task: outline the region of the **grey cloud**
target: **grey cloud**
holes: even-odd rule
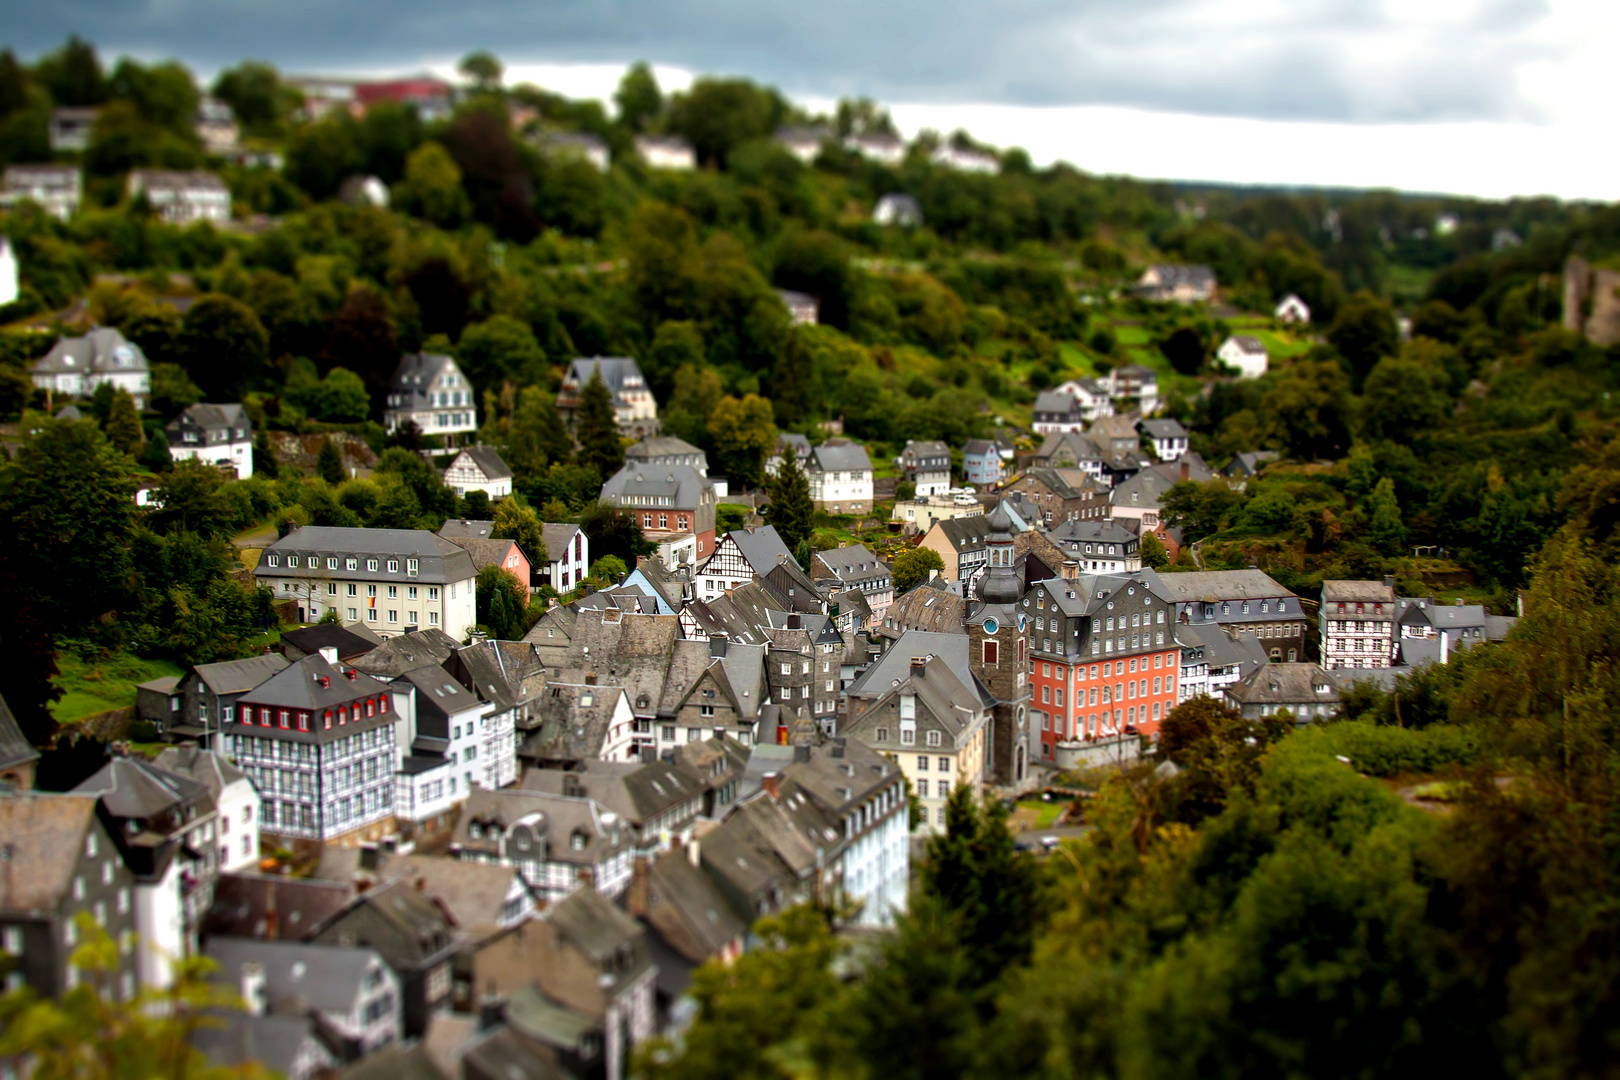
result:
[[[1515,119],[1526,112],[1511,75],[1517,65],[1549,54],[1530,34],[1547,13],[1547,0],[1483,0],[1471,18],[1446,26],[1405,27],[1389,13],[1406,0],[1299,0],[1263,13],[1236,0],[896,0],[606,0],[594,4],[485,0],[459,5],[427,0],[0,0],[7,42],[28,55],[54,46],[72,31],[94,40],[109,54],[174,55],[207,70],[250,56],[267,58],[287,70],[407,68],[487,47],[511,62],[652,60],[697,71],[749,75],[797,95],[830,96],[863,93],[888,101],[1122,105],[1212,115],[1366,122]]]

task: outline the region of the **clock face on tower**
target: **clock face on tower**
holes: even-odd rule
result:
[[[1021,613],[1018,616],[1018,628],[1021,633],[1024,631],[1027,625],[1027,616]]]
[[[993,618],[987,618],[984,623],[984,631],[990,635],[995,635],[999,628],[997,621]]]

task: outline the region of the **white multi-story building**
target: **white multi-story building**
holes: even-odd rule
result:
[[[253,432],[251,420],[240,404],[197,404],[189,407],[165,428],[171,456],[176,461],[197,460],[210,464],[228,464],[234,468],[238,479],[247,479],[253,475]]]
[[[1323,582],[1319,613],[1322,666],[1329,670],[1391,667],[1398,648],[1394,631],[1397,608],[1393,579],[1381,582],[1329,580]]]
[[[103,383],[126,390],[134,397],[137,407],[144,410],[150,391],[150,368],[142,350],[114,328],[96,328],[77,338],[61,337],[46,355],[34,364],[31,370],[33,384],[54,394],[72,398],[90,396]]]
[[[224,223],[230,219],[231,196],[228,188],[217,174],[199,170],[190,172],[148,169],[135,169],[128,174],[127,192],[130,199],[144,196],[148,203],[167,222],[178,225],[188,225],[199,222]]]
[[[437,354],[416,353],[403,356],[390,384],[384,420],[387,429],[391,434],[410,421],[424,435],[439,439],[444,445],[453,446],[477,429],[476,396],[473,388],[451,357]]]
[[[408,530],[307,526],[293,531],[264,550],[254,576],[281,600],[296,601],[300,622],[315,622],[332,610],[343,623],[362,623],[383,637],[393,636],[414,628],[437,628],[457,639],[464,639],[476,624],[476,571],[471,555],[463,548],[426,530]]]
[[[812,500],[817,508],[833,514],[866,514],[871,512],[873,500],[873,468],[869,457],[863,445],[837,438],[814,448],[804,464]]]
[[[636,361],[628,358],[575,358],[563,378],[556,403],[560,417],[570,425],[583,399],[584,390],[594,376],[600,378],[610,393],[617,424],[621,433],[639,440],[658,434],[657,403]]]
[[[1236,372],[1238,378],[1257,378],[1265,374],[1268,368],[1268,353],[1263,341],[1251,335],[1235,335],[1227,339],[1217,350],[1217,359]]]
[[[378,839],[392,830],[395,807],[394,789],[406,735],[397,730],[403,720],[387,684],[318,653],[301,658],[242,696],[222,726],[225,751],[261,792],[260,831],[283,839],[354,842]]]
[[[78,209],[82,200],[83,174],[78,166],[45,164],[7,165],[0,183],[0,206],[9,209],[24,201],[35,202],[57,219],[67,221]]]
[[[565,593],[577,586],[589,571],[589,542],[581,527],[572,523],[544,523],[543,530],[547,561],[542,570],[542,578],[559,593]]]
[[[417,827],[445,821],[448,810],[465,801],[476,785],[490,790],[507,786],[516,781],[516,748],[513,715],[463,688],[444,668],[433,664],[407,673],[392,681],[396,709],[405,719],[398,729],[402,744],[399,776],[395,788],[395,815]]]
[[[160,769],[195,780],[204,785],[212,793],[216,807],[215,842],[217,849],[217,866],[220,872],[252,871],[257,867],[260,856],[259,838],[260,798],[251,781],[222,754],[194,747],[178,747],[164,750],[153,762]]]
[[[678,170],[692,170],[695,166],[695,154],[692,146],[686,139],[676,136],[655,136],[645,135],[636,137],[634,144],[637,152],[648,166],[652,168]]]

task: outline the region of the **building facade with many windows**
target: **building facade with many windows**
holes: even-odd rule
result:
[[[333,610],[344,623],[361,623],[381,636],[392,636],[418,628],[439,628],[454,638],[463,639],[476,623],[475,599],[476,569],[471,555],[459,546],[428,531],[308,526],[294,531],[266,548],[255,571],[256,579],[274,592],[277,599],[297,601],[299,622],[315,622]]]
[[[393,829],[394,787],[406,739],[389,685],[319,654],[305,657],[269,678],[238,701],[234,718],[224,724],[225,750],[261,793],[260,833],[286,839],[347,842],[374,839]]]
[[[435,437],[447,446],[455,446],[477,430],[476,393],[453,359],[447,355],[416,353],[403,356],[390,384],[384,420],[387,430],[392,433],[408,423],[414,424],[423,435]]]
[[[1384,668],[1392,665],[1397,651],[1395,624],[1397,612],[1396,594],[1392,579],[1383,582],[1367,581],[1325,580],[1322,587],[1322,604],[1319,612],[1322,666],[1329,670]]]

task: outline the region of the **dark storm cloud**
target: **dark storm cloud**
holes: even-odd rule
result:
[[[1512,74],[1519,64],[1550,55],[1531,35],[1548,10],[1545,0],[1444,0],[1445,18],[1424,19],[1432,0],[896,0],[607,0],[592,4],[497,0],[146,0],[0,0],[7,42],[30,56],[77,31],[110,54],[176,55],[205,71],[253,55],[295,71],[409,68],[486,47],[511,62],[651,60],[700,72],[746,74],[799,95],[867,94],[888,101],[1122,105],[1214,115],[1360,121],[1520,118],[1526,111]]]

